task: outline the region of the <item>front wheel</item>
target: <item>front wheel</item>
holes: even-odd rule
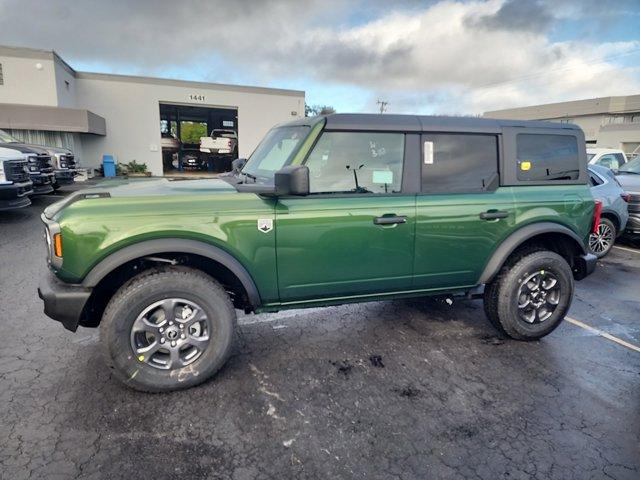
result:
[[[589,250],[599,258],[602,258],[610,252],[614,244],[617,234],[617,230],[613,222],[607,218],[601,218],[597,233],[592,233],[589,238]]]
[[[485,312],[493,325],[503,333],[512,338],[520,340],[533,340],[538,339],[552,332],[563,320],[570,306],[574,289],[572,271],[566,260],[554,252],[543,250],[538,251],[524,252],[511,258],[492,282],[486,286],[484,301]]]
[[[112,368],[116,377],[128,386],[141,391],[154,392],[168,391],[187,388],[203,382],[219,370],[226,361],[231,351],[236,318],[235,311],[228,295],[221,285],[207,275],[199,271],[183,267],[170,267],[140,274],[122,286],[110,301],[104,313],[100,326],[100,335],[107,364]]]

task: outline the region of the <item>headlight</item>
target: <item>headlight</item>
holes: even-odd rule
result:
[[[47,218],[43,215],[40,217],[45,224],[45,239],[47,247],[47,259],[49,264],[54,268],[59,268],[62,266],[63,246],[61,233],[59,224]]]

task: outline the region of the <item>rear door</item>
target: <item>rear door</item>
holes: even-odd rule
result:
[[[281,302],[288,302],[373,294],[410,289],[412,281],[414,245],[415,195],[403,192],[405,133],[357,132],[340,132],[324,131],[305,162],[310,171],[310,196],[304,197],[280,198],[276,207],[278,281]]]
[[[416,199],[416,248],[414,270],[414,288],[429,289],[462,287],[475,285],[485,265],[500,239],[504,238],[515,223],[514,201],[511,188],[499,187],[498,159],[500,146],[498,134],[436,133],[422,135],[421,193]]]

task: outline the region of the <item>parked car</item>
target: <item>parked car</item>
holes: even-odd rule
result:
[[[629,195],[629,203],[628,207],[629,213],[629,217],[625,233],[628,237],[640,237],[640,155],[631,160],[619,168],[616,173],[616,178],[623,188]]]
[[[589,240],[589,250],[599,258],[606,256],[613,246],[617,237],[624,232],[628,218],[628,208],[629,194],[625,192],[610,169],[597,165],[588,165],[592,196],[602,202],[601,220],[599,226],[598,231],[591,234]]]
[[[237,147],[237,135],[234,130],[218,129],[211,130],[210,136],[200,137],[200,151],[206,153],[221,155],[226,155],[233,154]]]
[[[605,167],[615,171],[627,162],[626,156],[623,151],[619,149],[601,148],[587,148],[587,154],[589,165],[597,165]]]
[[[200,151],[203,155],[202,158],[205,168],[219,172],[228,172],[231,168],[231,163],[233,159],[237,158],[237,148],[238,144],[237,135],[234,130],[222,129],[215,129],[211,131],[210,136],[200,138]]]
[[[53,192],[56,184],[54,169],[51,163],[51,156],[46,149],[42,147],[32,146],[20,142],[3,130],[0,130],[0,147],[10,149],[20,154],[26,154],[30,179],[33,184],[33,195],[47,194]]]
[[[31,204],[29,196],[33,191],[33,185],[29,177],[27,156],[23,154],[19,154],[14,150],[0,147],[0,211],[25,207]]]
[[[577,126],[547,122],[506,121],[480,118],[337,114],[297,120],[271,129],[240,171],[222,178],[175,181],[164,179],[101,185],[76,193],[44,210],[50,272],[38,287],[46,314],[74,332],[78,326],[99,327],[105,355],[117,379],[142,391],[167,391],[198,385],[218,371],[230,355],[238,308],[253,313],[426,295],[461,295],[484,298],[485,312],[497,330],[517,340],[536,340],[552,332],[567,314],[575,284],[595,269],[596,257],[587,248],[590,232],[597,231],[601,203],[595,202],[589,190],[584,134]]]

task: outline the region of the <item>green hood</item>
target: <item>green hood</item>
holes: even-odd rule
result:
[[[66,206],[81,200],[100,198],[116,198],[120,199],[141,197],[210,195],[220,193],[237,193],[235,188],[225,181],[218,179],[192,179],[143,178],[139,179],[126,179],[106,180],[94,186],[75,192],[64,199],[49,206],[44,210],[44,214],[47,218],[51,219]]]

